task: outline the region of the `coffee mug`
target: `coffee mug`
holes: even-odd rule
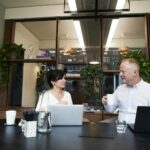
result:
[[[16,115],[16,111],[14,110],[7,110],[6,113],[6,124],[9,125],[14,125],[15,123]]]
[[[110,105],[114,105],[114,98],[113,94],[107,94],[107,104]]]

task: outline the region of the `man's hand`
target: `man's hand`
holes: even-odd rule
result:
[[[102,99],[102,104],[105,105],[107,104],[107,96],[103,96]]]

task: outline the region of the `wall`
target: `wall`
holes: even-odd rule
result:
[[[36,84],[36,76],[39,69],[38,65],[35,63],[24,63],[23,75],[23,79],[22,96],[22,106],[25,107],[33,107],[35,106],[36,98],[37,100],[35,88]],[[23,57],[27,58],[29,53],[28,53],[29,48],[33,48],[33,58],[36,55],[39,48],[39,40],[30,32],[21,24],[19,23],[16,24],[15,37],[15,43],[22,44],[24,45],[22,46],[26,49],[25,54],[25,56]]]
[[[70,14],[64,14],[63,12],[64,10],[63,5],[53,5],[51,6],[42,6],[30,7],[14,8],[10,8],[6,9],[6,12],[5,19],[13,19],[17,18],[15,19],[22,18],[39,18],[44,17],[59,16],[65,16]]]
[[[4,31],[4,24],[5,12],[5,8],[4,10],[3,6],[0,5],[0,47],[1,47],[3,43]]]

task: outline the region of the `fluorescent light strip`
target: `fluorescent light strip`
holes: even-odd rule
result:
[[[84,47],[85,48],[84,40],[83,39],[83,35],[81,29],[80,21],[73,21],[74,23],[75,28],[77,35],[80,45],[80,47],[81,47],[83,51],[85,51]],[[68,0],[68,4],[71,11],[77,11],[76,1],[74,0]]]
[[[106,46],[106,48],[108,48],[110,47],[112,39],[116,29],[118,23],[118,19],[113,19],[111,25],[108,36]],[[107,50],[108,50],[109,49],[107,49]]]
[[[68,4],[71,11],[77,11],[76,1],[74,0],[68,0]]]
[[[82,48],[84,48],[85,47],[83,39],[82,31],[81,30],[81,26],[79,21],[74,21],[74,24],[77,35],[79,40],[80,46]],[[85,49],[82,50],[85,51]]]
[[[98,61],[90,61],[89,64],[96,65],[101,63]]]
[[[114,34],[116,30],[117,26],[119,20],[117,19],[113,19],[111,25],[108,36],[106,44],[106,48],[105,51],[109,51],[108,50],[111,45],[111,42]],[[118,0],[117,2],[116,9],[123,9],[124,5],[126,1],[127,0]]]
[[[116,7],[116,9],[123,9],[124,5],[126,1],[127,0],[118,0]]]

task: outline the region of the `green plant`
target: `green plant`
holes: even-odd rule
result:
[[[122,57],[125,58],[132,58],[136,59],[140,66],[140,74],[143,79],[148,82],[150,82],[150,60],[146,59],[146,57],[143,51],[141,50],[138,50],[134,51],[129,51],[126,53],[122,54]]]
[[[90,104],[90,101],[94,101],[93,102],[100,99],[100,86],[102,75],[102,73],[99,65],[89,65],[81,69],[80,73],[82,80],[83,78],[84,88],[87,99],[89,102]]]
[[[7,86],[8,80],[9,71],[10,63],[6,61],[13,59],[22,59],[24,54],[25,49],[21,46],[23,45],[18,45],[14,43],[4,43],[2,47],[0,49],[0,83],[1,87],[3,87]]]

